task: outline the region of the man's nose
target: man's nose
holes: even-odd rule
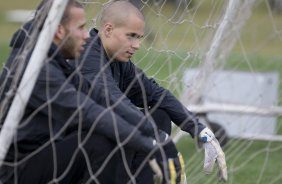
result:
[[[139,49],[140,48],[141,40],[139,39],[136,39],[132,40],[132,47],[135,49]]]
[[[85,31],[84,34],[84,38],[85,40],[89,38],[90,36],[88,31]]]

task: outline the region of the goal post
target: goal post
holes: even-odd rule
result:
[[[252,9],[256,0],[241,1],[243,0],[230,0],[226,5],[225,13],[224,13],[217,29],[210,44],[208,43],[206,44],[210,45],[206,54],[205,55],[203,63],[200,67],[200,71],[193,83],[191,89],[189,89],[189,94],[186,90],[182,96],[181,99],[184,104],[197,104],[202,94],[203,89],[212,75],[226,60],[231,51],[235,44],[239,40],[241,30],[250,16],[251,16]]]

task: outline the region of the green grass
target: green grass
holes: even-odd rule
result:
[[[210,30],[201,28],[206,25],[216,25],[219,11],[215,11],[211,14],[212,8],[218,9],[223,0],[216,1],[196,1],[202,4],[197,10],[183,13],[185,21],[181,22],[177,22],[177,18],[182,16],[181,12],[172,18],[174,12],[171,7],[155,8],[145,10],[148,25],[152,32],[153,40],[146,39],[143,46],[134,58],[134,62],[146,72],[150,76],[154,77],[163,86],[168,88],[177,96],[181,95],[183,86],[181,79],[185,69],[199,66],[202,61],[197,54],[207,47],[205,37]],[[259,4],[254,9],[251,19],[247,23],[241,33],[239,42],[235,46],[223,67],[224,69],[233,70],[239,70],[257,72],[278,71],[280,75],[280,81],[282,81],[281,42],[281,34],[282,26],[281,15],[268,13],[265,3]],[[282,183],[281,173],[282,169],[280,161],[282,153],[281,143],[266,141],[236,140],[230,140],[224,148],[226,155],[229,172],[230,183],[235,184],[271,183],[276,184]],[[180,141],[177,145],[187,161],[187,172],[189,183],[193,184],[212,183],[218,183],[216,179],[216,173],[212,173],[211,176],[207,176],[202,172],[203,156],[203,151],[196,148],[192,139],[187,136]],[[0,1],[0,25],[1,29],[0,40],[0,63],[5,61],[9,52],[8,43],[13,33],[21,24],[8,23],[3,15],[7,10],[16,9],[33,9],[39,1],[35,0],[23,0],[21,1]],[[87,9],[89,19],[98,12],[101,3],[93,4],[96,10]],[[278,117],[278,133],[282,135],[282,120]],[[281,106],[282,96],[282,90],[279,90],[279,97],[278,102]]]
[[[281,173],[282,173],[281,168],[280,159],[282,151],[282,147],[281,143],[270,142],[262,141],[240,140],[230,140],[224,148],[225,153],[228,167],[229,175],[229,183],[236,184],[247,184],[262,183],[260,184],[271,183],[278,184],[282,182]],[[202,149],[197,148],[190,138],[186,137],[181,140],[178,145],[178,149],[180,150],[183,155],[186,162],[187,173],[188,181],[194,184],[213,183],[220,183],[217,179],[217,169],[215,165],[213,172],[209,175],[205,175],[202,170],[203,164],[204,154]]]

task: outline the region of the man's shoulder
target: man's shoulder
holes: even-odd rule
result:
[[[90,37],[94,37],[98,36],[98,30],[95,28],[93,28],[89,31]]]
[[[95,48],[96,51],[101,51],[102,44],[100,38],[98,34],[98,30],[94,28],[92,28],[89,33],[90,36],[87,41],[86,46],[88,47],[90,46],[91,48]]]
[[[94,38],[89,40],[88,40],[84,51],[83,52],[79,60],[79,63],[82,63],[82,67],[84,68],[93,67],[100,68],[107,64],[109,62],[102,45],[98,39]]]
[[[58,61],[59,60],[52,59],[51,60],[45,63],[42,68],[40,74],[39,79],[43,79],[45,80],[47,75],[48,76],[53,78],[64,76],[64,72],[62,67],[60,65]]]

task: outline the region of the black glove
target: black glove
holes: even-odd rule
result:
[[[182,156],[178,151],[174,143],[173,142],[166,133],[160,131],[159,134],[159,138],[158,136],[159,141],[160,142],[156,143],[159,148],[154,155],[154,156],[153,160],[152,158],[149,163],[151,167],[155,174],[155,175],[154,179],[155,183],[169,183],[182,184],[186,183],[185,168],[184,161]],[[160,176],[159,171],[160,168],[163,176]],[[160,181],[160,178],[162,178],[162,181]]]

